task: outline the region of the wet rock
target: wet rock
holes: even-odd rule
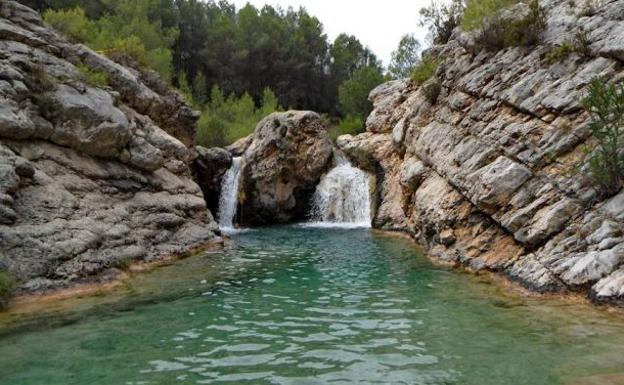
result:
[[[239,212],[243,223],[248,224],[279,223],[305,218],[308,213],[311,197],[323,173],[327,170],[332,157],[333,145],[319,115],[309,111],[290,111],[268,115],[258,124],[253,135],[253,140],[243,155],[243,166],[241,174],[241,190],[244,198]]]
[[[212,148],[208,149],[197,145],[196,148],[198,155],[193,164],[193,171],[197,182],[201,188],[205,199],[211,212],[216,213],[218,209],[219,199],[221,191],[221,186],[223,177],[232,164],[232,156],[228,150],[220,148]]]

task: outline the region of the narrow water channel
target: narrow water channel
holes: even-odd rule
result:
[[[623,316],[569,301],[523,296],[494,284],[488,279],[435,266],[419,253],[409,240],[375,233],[367,229],[336,229],[290,226],[261,229],[233,235],[232,245],[226,250],[196,256],[140,276],[115,293],[79,300],[54,313],[23,320],[5,317],[0,332],[0,385],[45,385],[232,384],[404,384],[536,385],[604,383],[624,376],[624,322]]]

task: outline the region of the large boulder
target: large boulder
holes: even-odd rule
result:
[[[332,156],[333,145],[319,115],[309,111],[290,111],[281,113],[273,113],[262,120],[256,127],[252,141],[243,156],[243,166],[240,185],[241,201],[239,209],[240,219],[243,224],[282,223],[305,218],[309,211],[311,197],[322,175],[326,171]]]

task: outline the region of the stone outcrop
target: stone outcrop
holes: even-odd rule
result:
[[[257,126],[250,142],[244,146],[243,161],[240,185],[241,196],[238,215],[242,224],[282,223],[304,218],[309,214],[310,201],[321,176],[327,169],[332,157],[333,145],[319,115],[309,111],[289,111],[281,113],[273,113],[262,120]]]
[[[0,265],[19,280],[21,290],[29,291],[61,286],[95,276],[135,260],[153,260],[188,251],[218,239],[218,230],[199,188],[192,178],[190,166],[198,154],[191,146],[197,114],[185,104],[178,94],[167,89],[155,75],[124,67],[80,45],[72,44],[44,25],[35,12],[13,1],[1,1],[0,9]],[[93,86],[84,74],[84,68],[106,73],[109,86]]]
[[[217,214],[219,203],[219,199],[221,191],[222,179],[225,174],[232,163],[232,154],[225,149],[216,147],[208,149],[201,146],[196,146],[195,148],[198,154],[197,158],[193,161],[193,172],[195,181],[198,183],[202,191],[208,207],[211,212]]]
[[[474,269],[500,272],[530,288],[541,291],[584,291],[595,301],[624,303],[624,191],[605,200],[585,173],[576,169],[585,156],[585,148],[595,145],[589,127],[590,118],[581,106],[587,84],[597,76],[620,82],[624,79],[623,60],[624,0],[607,1],[591,16],[579,15],[580,3],[563,0],[541,0],[549,16],[542,44],[535,47],[512,47],[497,52],[477,51],[470,36],[457,29],[448,44],[434,47],[428,52],[443,61],[436,74],[443,86],[437,103],[428,102],[421,89],[406,81],[393,81],[379,87],[370,94],[374,109],[367,121],[367,133],[339,138],[338,146],[356,163],[377,176],[377,198],[374,221],[375,227],[408,232],[439,259]],[[544,59],[552,47],[573,39],[581,26],[588,32],[590,57],[573,53],[558,63],[550,64]]]

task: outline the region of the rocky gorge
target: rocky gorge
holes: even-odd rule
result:
[[[606,1],[593,15],[579,15],[580,3],[549,0],[540,2],[548,17],[542,41],[537,47],[513,47],[495,51],[481,50],[475,47],[474,35],[456,30],[447,44],[432,47],[427,54],[438,59],[440,64],[435,75],[441,84],[441,93],[433,103],[425,95],[426,83],[419,88],[409,81],[393,81],[376,88],[369,96],[375,107],[367,121],[367,133],[340,137],[337,144],[354,163],[376,176],[376,204],[373,222],[376,228],[410,233],[435,259],[472,269],[498,272],[531,289],[542,292],[583,292],[596,302],[622,303],[624,296],[624,191],[605,198],[597,190],[581,167],[588,148],[596,144],[589,128],[591,117],[581,106],[589,81],[598,77],[618,82],[624,75],[624,1]],[[552,48],[573,40],[580,29],[586,30],[588,55],[573,54],[556,63],[549,63],[545,58]]]
[[[617,81],[624,77],[624,0],[608,1],[593,15],[579,15],[572,1],[542,0],[548,18],[542,41],[537,47],[513,47],[495,51],[477,49],[473,35],[456,29],[448,43],[430,48],[426,54],[441,62],[435,75],[442,89],[435,101],[424,92],[429,83],[419,86],[406,79],[380,85],[369,95],[374,107],[363,134],[342,136],[333,144],[317,112],[291,111],[269,115],[258,124],[254,133],[226,148],[204,148],[192,142],[198,116],[175,91],[170,90],[153,73],[123,66],[84,46],[70,42],[43,24],[37,13],[13,1],[0,2],[0,220],[0,269],[19,281],[15,293],[41,292],[85,282],[112,279],[132,261],[154,261],[224,241],[216,222],[222,179],[236,156],[242,161],[236,224],[250,226],[308,220],[315,189],[341,152],[356,166],[372,175],[372,227],[408,233],[435,259],[472,270],[497,272],[538,292],[581,292],[600,303],[622,304],[624,297],[624,192],[603,196],[579,166],[594,141],[589,126],[591,118],[580,105],[590,81],[598,76]],[[583,25],[588,30],[590,56],[573,53],[559,62],[549,63],[546,57],[551,48],[569,41]],[[92,73],[105,74],[107,85],[94,84],[89,78]]]

